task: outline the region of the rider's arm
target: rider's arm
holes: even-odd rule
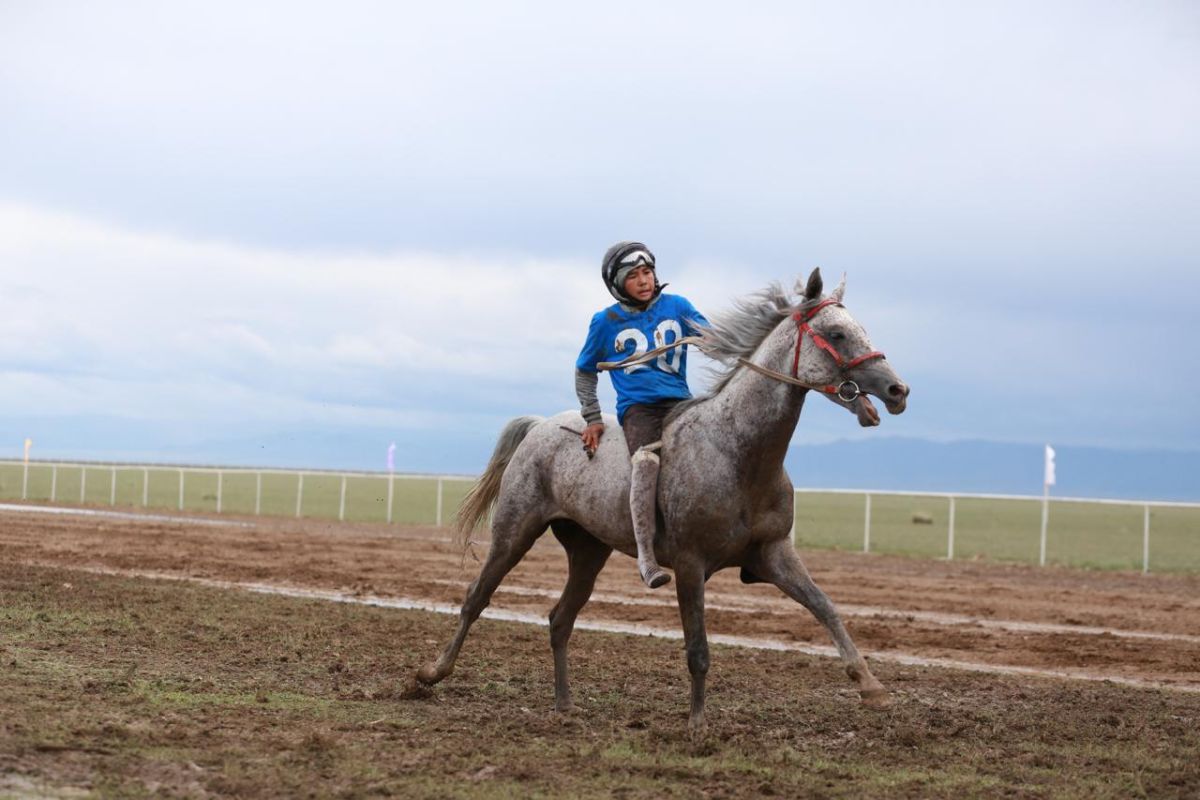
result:
[[[597,393],[598,377],[595,364],[605,359],[603,312],[595,314],[590,325],[587,338],[576,363],[575,383],[577,396],[586,425],[581,437],[585,449],[590,456],[597,448],[604,429]]]
[[[602,422],[602,416],[597,394],[598,380],[598,373],[576,368],[575,375],[575,388],[580,404],[582,414],[584,419],[589,425]]]

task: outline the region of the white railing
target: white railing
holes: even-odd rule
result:
[[[923,497],[947,499],[948,503],[946,543],[946,560],[953,560],[955,555],[955,522],[956,500],[962,499],[1037,502],[1043,504],[1043,512],[1039,546],[1039,566],[1045,566],[1047,543],[1047,515],[1050,502],[1121,506],[1142,508],[1142,572],[1149,573],[1150,555],[1150,508],[1176,508],[1200,510],[1200,503],[1065,497],[1047,497],[1043,495],[1020,495],[977,493],[957,493],[910,491],[796,488],[795,495],[809,494],[864,495],[862,552],[871,553],[872,496]],[[791,537],[796,542],[795,514]]]
[[[86,503],[88,472],[109,472],[109,505],[116,506],[118,473],[141,472],[141,506],[149,507],[150,473],[175,472],[178,477],[178,510],[184,510],[188,474],[216,476],[215,512],[224,514],[224,489],[227,475],[255,475],[254,515],[260,515],[262,507],[262,479],[264,475],[295,476],[295,518],[303,517],[305,477],[328,477],[340,480],[337,518],[345,521],[347,484],[350,479],[371,479],[387,481],[387,493],[385,522],[393,522],[395,486],[397,481],[434,482],[435,511],[434,525],[443,525],[445,483],[475,482],[476,477],[463,475],[269,468],[200,466],[159,464],[121,464],[109,462],[24,461],[0,459],[0,466],[19,466],[22,471],[21,500],[29,500],[29,468],[49,468],[51,472],[49,500],[54,502],[75,500],[57,495],[59,469],[78,471],[80,475],[79,503]]]
[[[381,472],[153,464],[123,464],[107,462],[28,461],[0,459],[0,469],[21,469],[21,500],[30,499],[30,469],[50,469],[50,484],[48,498],[51,502],[88,502],[88,474],[107,473],[107,503],[115,507],[118,497],[118,474],[140,473],[140,506],[151,507],[151,474],[175,473],[177,482],[171,503],[181,511],[188,507],[185,498],[190,476],[215,475],[215,512],[227,514],[226,489],[231,476],[254,476],[253,515],[262,514],[264,497],[263,476],[283,476],[294,479],[295,502],[288,511],[296,517],[305,517],[305,482],[314,478],[331,478],[337,481],[336,519],[345,520],[347,516],[347,488],[351,480],[386,481],[386,499],[383,509],[371,518],[390,523],[394,521],[396,482],[417,482],[428,484],[433,497],[421,496],[433,504],[432,519],[422,518],[440,527],[445,520],[445,486],[452,483],[461,487],[476,480],[476,476]],[[948,501],[944,558],[954,559],[956,554],[956,500],[981,500],[1034,502],[1043,503],[1043,521],[1049,504],[1071,503],[1142,508],[1141,567],[1144,573],[1151,569],[1151,508],[1200,509],[1200,503],[1058,497],[1049,498],[1039,495],[799,488],[795,491],[798,500],[806,494],[863,496],[862,519],[862,552],[872,552],[872,498],[890,497],[938,498]],[[69,470],[79,475],[78,496],[65,497],[60,489],[60,470]],[[1042,524],[1037,562],[1045,566],[1047,527]],[[1200,551],[1200,517],[1198,513],[1196,549]],[[156,507],[166,507],[160,487]],[[329,517],[334,516],[326,503],[327,513],[309,515]],[[248,503],[243,503],[239,513],[250,513]],[[795,542],[797,533],[794,520],[792,535]],[[277,507],[281,504],[277,495],[273,504]]]

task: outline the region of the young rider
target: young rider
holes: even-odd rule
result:
[[[661,293],[665,285],[658,283],[654,255],[643,243],[622,241],[609,248],[602,261],[602,277],[608,290],[618,302],[594,314],[585,342],[576,363],[576,390],[587,426],[582,434],[584,447],[594,452],[605,430],[597,396],[598,362],[622,360],[671,343],[696,331],[708,321],[682,296]],[[670,582],[670,576],[659,568],[653,548],[655,528],[660,439],[665,416],[672,407],[690,396],[686,378],[686,346],[664,352],[648,363],[610,371],[610,376],[617,395],[617,415],[626,439],[632,463],[630,504],[638,553],[639,574],[649,587],[656,588]]]

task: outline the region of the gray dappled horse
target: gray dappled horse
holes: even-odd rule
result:
[[[880,418],[866,394],[878,396],[893,415],[904,411],[909,390],[841,304],[845,281],[824,298],[819,270],[813,271],[796,306],[778,284],[740,302],[702,333],[702,348],[711,356],[730,365],[709,396],[685,402],[675,409],[664,429],[659,487],[660,522],[654,543],[659,562],[674,569],[691,682],[690,731],[704,731],[704,690],[709,657],[704,618],[705,581],[718,570],[738,566],[745,582],[770,582],[810,610],[831,634],[850,678],[856,682],[864,705],[886,706],[888,695],[857,650],[831,601],[813,582],[790,541],[795,493],[782,463],[808,391],[816,390],[855,413],[863,426],[878,426]],[[637,557],[630,511],[630,458],[619,427],[611,417],[595,457],[589,460],[577,436],[563,429],[582,427],[581,413],[572,410],[548,419],[524,417],[511,421],[502,432],[489,465],[460,510],[456,527],[467,536],[495,503],[490,550],[480,574],[467,591],[457,631],[437,660],[419,669],[416,680],[429,686],[449,676],[468,631],[502,581],[549,525],[568,554],[569,574],[563,593],[550,614],[550,633],[555,669],[555,706],[561,712],[572,708],[567,669],[567,646],[577,615],[591,595],[597,575],[614,549]]]

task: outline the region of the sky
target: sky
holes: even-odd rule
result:
[[[3,0],[0,12],[0,456],[18,457],[28,435],[40,457],[382,466],[388,441],[403,441],[398,467],[478,472],[505,419],[575,407],[572,367],[591,314],[611,301],[599,278],[600,256],[614,240],[641,239],[657,253],[661,278],[710,316],[773,280],[791,286],[818,265],[830,282],[847,275],[846,305],[912,389],[909,411],[868,432],[832,403],[809,402],[793,445],[897,437],[1200,452],[1198,355],[1193,325],[1200,287],[1200,6],[1190,2],[762,3],[611,3],[589,10],[562,3],[79,3]],[[691,360],[693,391],[712,382],[704,358]],[[611,411],[614,397],[603,379],[601,401]]]

